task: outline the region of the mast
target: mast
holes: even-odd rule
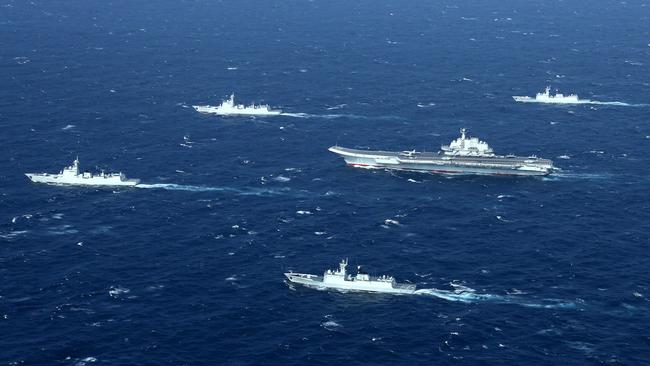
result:
[[[461,134],[461,148],[464,148],[465,146],[466,134],[466,130],[465,128],[461,128],[460,130]]]
[[[343,260],[342,260],[340,264],[340,270],[339,270],[342,275],[345,276],[346,272],[346,268],[348,263],[348,259],[347,258]]]

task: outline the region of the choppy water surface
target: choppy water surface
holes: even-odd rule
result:
[[[606,2],[595,8],[586,3],[546,1],[532,4],[372,1],[159,1],[148,3],[84,1],[4,1],[0,6],[0,152],[0,364],[86,365],[179,364],[231,365],[432,364],[574,365],[647,363],[650,284],[648,272],[650,153],[648,61],[650,4]],[[544,179],[439,176],[350,169],[326,149],[330,146],[433,150],[455,138],[461,126],[490,143],[498,153],[533,154],[553,159],[562,172]],[[419,286],[416,295],[396,296],[318,291],[285,284],[283,271],[318,273],[335,266],[343,256],[376,275],[387,274]],[[144,182],[136,189],[104,189],[41,186],[29,183],[24,172],[55,172],[78,156],[87,170],[121,171]],[[233,91],[241,103],[263,102],[282,109],[286,115],[258,118],[205,116],[194,112],[192,104],[216,104]],[[533,95],[547,85],[589,100],[617,103],[567,106],[516,104],[511,95]]]

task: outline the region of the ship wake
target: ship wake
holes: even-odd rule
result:
[[[144,189],[158,189],[176,191],[205,192],[213,192],[228,193],[245,196],[274,196],[286,194],[291,190],[289,188],[275,189],[249,188],[240,189],[229,187],[200,186],[190,185],[183,185],[168,183],[163,184],[138,184],[134,187]]]
[[[646,107],[650,106],[650,104],[637,104],[621,102],[617,101],[609,102],[605,102],[589,100],[584,100],[585,104],[604,105],[615,106],[636,107]]]
[[[420,289],[415,291],[415,295],[427,296],[431,296],[449,301],[467,303],[486,302],[502,304],[512,304],[526,307],[548,309],[572,309],[577,307],[576,303],[570,301],[555,299],[541,299],[531,300],[523,298],[519,296],[511,295],[481,294],[475,292],[475,290],[464,286],[456,285],[454,290],[442,290],[433,288],[429,289]]]
[[[602,174],[598,173],[583,173],[561,172],[557,172],[550,175],[542,178],[545,180],[551,181],[566,180],[591,180],[608,179],[613,177],[609,174],[603,173]]]
[[[352,114],[320,114],[298,113],[294,113],[284,112],[279,115],[297,118],[314,119],[326,119],[330,120],[335,119],[347,119],[370,120],[390,120],[401,119],[396,116],[367,116]]]

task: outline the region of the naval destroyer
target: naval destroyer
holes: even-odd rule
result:
[[[360,265],[356,275],[348,274],[346,268],[349,260],[345,259],[339,263],[339,269],[335,270],[326,270],[322,276],[310,274],[288,272],[284,274],[290,282],[299,284],[310,287],[353,291],[386,293],[399,294],[414,294],[417,286],[410,284],[397,283],[393,277],[388,276],[372,277],[362,271]]]
[[[563,104],[578,104],[589,103],[589,100],[580,100],[576,94],[572,94],[566,95],[557,92],[553,95],[550,94],[550,86],[547,86],[543,92],[537,93],[535,97],[521,96],[513,96],[513,99],[518,102],[531,103]]]
[[[464,128],[460,130],[461,136],[446,146],[442,146],[440,152],[418,152],[414,150],[397,152],[391,151],[376,151],[360,150],[335,146],[329,147],[330,151],[343,157],[348,166],[370,169],[383,169],[445,174],[476,175],[544,176],[550,174],[554,168],[551,160],[539,158],[535,156],[525,157],[520,157],[512,155],[496,155],[487,143],[474,137],[468,137]]]
[[[80,172],[78,158],[74,160],[72,165],[64,168],[59,174],[39,173],[27,173],[25,174],[32,182],[59,185],[73,185],[96,186],[135,186],[140,182],[139,179],[127,179],[123,173],[108,173],[93,174],[89,172]]]
[[[281,115],[282,111],[273,109],[267,104],[258,105],[252,104],[248,106],[241,104],[235,104],[233,93],[228,99],[223,101],[219,106],[201,105],[196,105],[192,107],[198,112],[206,114],[229,115],[240,115],[263,116]]]

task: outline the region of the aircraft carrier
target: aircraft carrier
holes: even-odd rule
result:
[[[553,161],[535,156],[523,157],[512,155],[496,155],[487,143],[474,137],[468,137],[464,128],[460,130],[461,136],[453,141],[448,145],[442,146],[440,152],[399,151],[401,152],[360,150],[335,146],[330,147],[329,151],[342,156],[348,165],[353,167],[371,169],[383,169],[457,175],[499,175],[522,176],[544,176],[549,174],[554,170]]]

